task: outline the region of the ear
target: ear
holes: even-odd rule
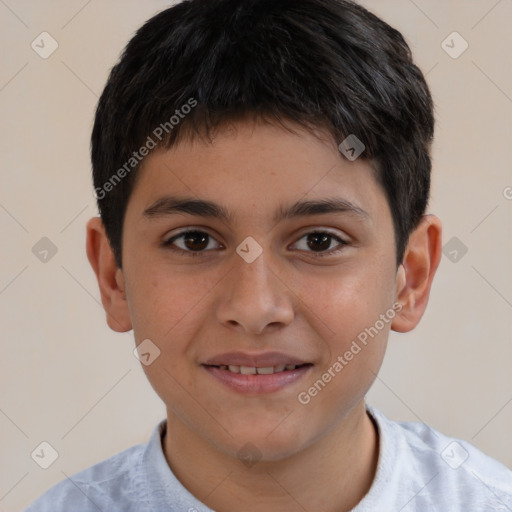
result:
[[[125,293],[124,281],[122,270],[117,267],[112,249],[104,228],[101,218],[95,217],[88,221],[87,226],[87,231],[86,248],[89,261],[96,275],[101,295],[102,304],[105,310],[109,327],[116,332],[124,332],[129,331],[132,327],[130,315]]]
[[[442,228],[441,221],[435,215],[424,215],[416,229],[411,233],[402,264],[398,268],[396,279],[396,301],[403,306],[397,313],[391,324],[391,329],[398,332],[407,332],[416,327],[424,313],[427,305],[433,279],[441,259],[442,251]]]

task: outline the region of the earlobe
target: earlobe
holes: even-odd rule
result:
[[[441,259],[442,243],[441,239],[442,227],[440,220],[435,215],[424,215],[418,226],[410,236],[403,261],[397,272],[396,281],[396,301],[402,305],[400,312],[396,315],[391,325],[391,329],[400,332],[407,332],[413,329],[419,322],[426,308],[433,279]]]
[[[112,249],[104,228],[102,221],[99,217],[94,217],[87,222],[87,232],[86,247],[88,259],[95,273],[98,283],[100,291],[102,303],[105,310],[109,327],[116,332],[124,332],[129,331],[132,327],[128,305],[126,298],[124,279],[122,272],[117,266]]]

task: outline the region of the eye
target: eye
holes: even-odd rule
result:
[[[349,243],[338,236],[326,231],[317,230],[304,234],[296,244],[299,249],[308,252],[316,253],[315,255],[320,257],[333,255],[338,253],[343,250],[343,246],[349,245]],[[338,248],[333,250],[328,251],[333,241],[338,242]],[[305,239],[305,244],[300,242]]]
[[[216,248],[214,243],[212,247],[212,242],[214,241],[213,237],[204,231],[196,230],[186,230],[164,241],[163,246],[168,248],[174,251],[184,253],[190,256],[201,256],[208,249]],[[177,249],[173,246],[179,247]]]
[[[162,245],[171,250],[189,256],[201,256],[210,251],[216,248],[222,248],[221,244],[217,243],[213,237],[205,231],[193,229],[179,233],[164,241]],[[304,234],[295,244],[296,248],[302,251],[312,253],[317,257],[330,256],[342,251],[344,246],[349,245],[349,243],[338,236],[323,230],[317,230]],[[329,250],[331,248],[333,241],[337,242],[338,248]]]

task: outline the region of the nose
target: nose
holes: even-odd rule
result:
[[[243,331],[247,334],[261,334],[268,330],[275,330],[290,324],[294,316],[293,294],[280,278],[278,271],[271,267],[265,251],[250,264],[236,254],[234,266],[225,278],[218,291],[218,299],[216,311],[218,321],[231,328],[236,328]]]

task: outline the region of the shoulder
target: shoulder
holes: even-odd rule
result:
[[[407,487],[407,480],[411,481],[410,491],[417,490],[416,502],[430,502],[436,510],[440,505],[453,510],[512,510],[512,471],[496,460],[486,455],[467,441],[447,436],[426,424],[417,422],[394,422],[375,409],[368,407],[370,414],[377,420],[378,428],[382,431],[386,448],[395,452],[394,465],[396,470],[402,469],[402,486]]]
[[[25,512],[54,512],[72,510],[76,512],[129,510],[129,506],[123,506],[128,504],[132,505],[139,500],[144,487],[143,481],[142,461],[147,444],[140,444],[129,448],[84,470],[67,477],[48,490],[29,506]]]

